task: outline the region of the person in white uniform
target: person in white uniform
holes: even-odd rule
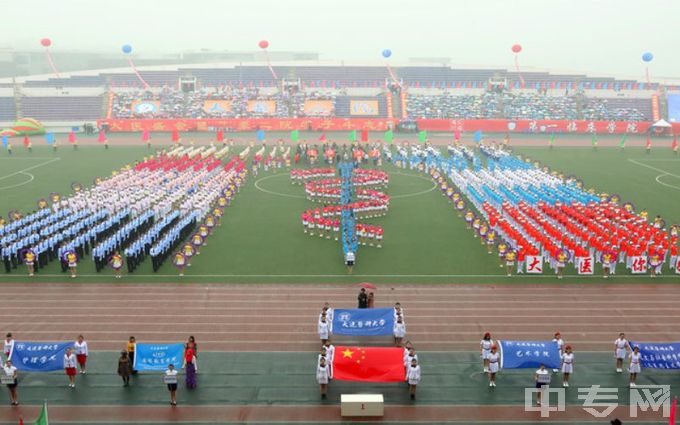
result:
[[[421,370],[417,358],[412,358],[410,366],[407,370],[406,376],[406,380],[409,385],[409,391],[411,399],[415,399],[416,395],[416,388],[420,381],[421,377]]]
[[[12,336],[12,333],[6,333],[6,338],[4,342],[4,352],[6,357],[9,358],[14,347],[14,340]]]
[[[630,387],[635,387],[637,383],[635,383],[637,376],[641,371],[641,355],[639,351],[639,347],[635,346],[630,354],[630,362],[629,366],[630,380]]]
[[[555,332],[552,342],[556,344],[557,345],[560,356],[561,357],[564,351],[564,342],[561,336],[560,332]],[[556,373],[560,371],[557,369],[553,369],[553,373]]]
[[[329,323],[328,323],[325,315],[322,315],[321,319],[318,323],[318,330],[319,338],[321,339],[321,343],[324,344],[329,338]]]
[[[616,366],[616,370],[618,373],[622,373],[623,361],[627,357],[627,353],[630,348],[629,344],[626,338],[624,333],[620,333],[618,338],[615,341],[615,350]]]
[[[536,370],[534,378],[536,384],[536,388],[540,391],[537,391],[537,404],[541,406],[542,393],[545,389],[549,387],[551,376],[550,372],[546,369],[544,364],[541,364],[538,370]]]
[[[569,387],[569,379],[573,371],[573,367],[574,355],[572,351],[572,347],[569,345],[565,345],[565,352],[561,355],[561,359],[562,363],[561,366],[561,370],[563,374],[563,387]]]
[[[324,347],[326,349],[326,353],[327,363],[329,367],[332,376],[333,373],[332,366],[334,358],[335,347],[334,347],[329,339],[325,342]]]
[[[327,386],[330,378],[332,378],[329,367],[326,363],[326,359],[322,357],[318,364],[316,374],[316,380],[320,387],[321,398],[326,398],[327,392]]]
[[[80,367],[80,374],[86,374],[86,368],[87,358],[89,354],[87,342],[84,339],[83,335],[79,335],[77,339],[74,343],[74,347],[77,360]]]
[[[399,315],[393,327],[393,331],[394,339],[395,346],[400,347],[402,346],[402,341],[406,334],[406,328],[401,315]]]
[[[499,370],[499,359],[500,357],[497,351],[497,345],[492,345],[488,358],[489,362],[489,369],[488,373],[489,379],[489,387],[496,387],[496,380],[495,382],[496,375]]]
[[[489,367],[489,362],[488,358],[490,353],[491,348],[494,344],[489,332],[486,332],[483,336],[483,338],[480,343],[481,352],[481,356],[483,363],[483,372],[488,372],[489,370],[488,365]]]

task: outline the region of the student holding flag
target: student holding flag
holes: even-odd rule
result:
[[[67,348],[63,359],[63,363],[65,372],[68,377],[69,381],[69,388],[75,388],[75,379],[77,372],[76,366],[77,364],[77,357],[73,353],[71,348]]]
[[[416,389],[421,379],[421,370],[417,359],[413,358],[411,361],[410,366],[407,370],[406,377],[409,387],[410,399],[414,400],[416,396]]]

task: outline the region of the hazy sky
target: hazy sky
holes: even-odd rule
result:
[[[270,50],[319,52],[323,60],[380,61],[380,52],[387,47],[393,51],[392,61],[397,64],[411,57],[451,57],[454,64],[513,68],[512,44],[521,43],[524,49],[520,56],[520,65],[563,71],[586,72],[644,78],[644,65],[640,58],[643,52],[650,51],[655,56],[650,68],[652,76],[680,78],[680,55],[676,46],[680,40],[680,1],[675,0],[407,0],[195,0],[0,0],[3,22],[0,28],[0,45],[22,49],[39,48],[38,40],[43,37],[51,37],[55,56],[62,49],[119,52],[121,44],[130,43],[139,54],[206,48],[237,51],[254,50],[260,38],[270,40]]]

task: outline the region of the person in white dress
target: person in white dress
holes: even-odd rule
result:
[[[639,347],[635,346],[630,354],[630,362],[629,366],[630,380],[630,387],[635,387],[637,383],[635,383],[637,376],[641,371],[641,355],[639,351]]]
[[[488,358],[490,353],[491,348],[494,344],[494,343],[489,332],[486,332],[483,336],[483,338],[480,343],[481,352],[481,356],[483,363],[483,372],[489,372],[489,362]]]
[[[327,386],[331,378],[332,378],[329,366],[326,363],[326,358],[321,358],[318,364],[316,374],[316,380],[320,387],[321,398],[326,398],[327,392]]]
[[[75,388],[75,379],[77,371],[76,366],[77,368],[77,359],[71,348],[67,348],[64,355],[63,361],[63,365],[65,372],[68,377],[69,381],[69,388]]]
[[[499,370],[499,359],[500,357],[497,351],[497,345],[492,345],[488,358],[489,362],[489,369],[488,373],[489,379],[489,387],[496,387],[496,380],[495,382],[496,375]]]
[[[86,371],[86,364],[89,353],[88,348],[88,344],[84,339],[83,335],[79,335],[77,339],[74,343],[74,347],[77,360],[80,367],[80,373],[85,375]]]
[[[565,345],[565,352],[561,355],[561,359],[562,363],[561,366],[561,370],[563,374],[563,387],[569,387],[569,379],[573,371],[573,367],[574,355],[572,351],[572,347],[569,345]]]
[[[618,373],[622,373],[623,369],[623,360],[627,357],[627,353],[630,348],[629,344],[626,338],[624,333],[620,333],[618,338],[615,341],[615,346],[616,370]]]
[[[407,370],[406,375],[406,380],[409,385],[409,391],[411,399],[415,399],[416,395],[416,388],[420,381],[421,377],[421,370],[416,357],[411,360],[410,366]]]
[[[406,334],[406,328],[401,315],[399,315],[393,327],[393,331],[394,339],[395,346],[400,347],[402,346],[402,341]]]
[[[564,351],[564,342],[561,336],[560,332],[555,332],[552,342],[556,344],[557,345],[560,356],[561,357]],[[560,371],[557,369],[553,369],[553,373],[556,373]]]
[[[12,336],[12,333],[8,333],[6,334],[6,338],[4,341],[4,351],[6,358],[9,358],[14,347],[14,340]]]
[[[398,302],[395,303],[394,312],[394,318],[396,322],[397,317],[400,316],[405,320],[405,312],[400,303]]]
[[[324,347],[326,349],[326,353],[327,363],[329,367],[332,376],[333,372],[332,368],[334,357],[335,348],[329,339],[325,342]]]
[[[330,329],[329,328],[329,324],[325,315],[322,315],[321,319],[318,323],[318,329],[317,327],[318,334],[322,344],[326,344],[325,343],[329,338]]]

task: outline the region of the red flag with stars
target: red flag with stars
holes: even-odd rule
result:
[[[333,362],[333,378],[338,380],[372,382],[400,382],[405,380],[405,370],[403,362],[403,349],[399,348],[367,347],[336,346]]]

